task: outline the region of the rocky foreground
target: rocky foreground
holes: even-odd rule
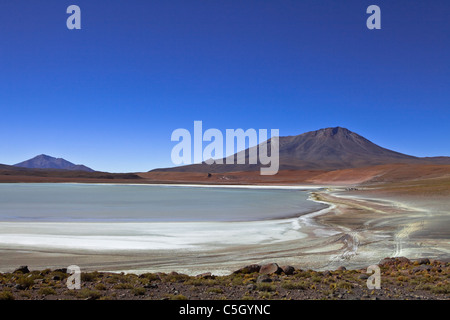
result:
[[[95,272],[81,274],[81,289],[68,290],[67,285],[68,274],[66,269],[35,271],[30,271],[25,265],[12,273],[0,274],[0,300],[131,300],[190,299],[194,300],[229,299],[237,300],[256,299],[296,300],[307,299],[382,300],[387,299],[400,300],[446,300],[450,298],[450,263],[425,259],[412,261],[402,258],[384,258],[379,265],[381,273],[381,289],[369,289],[367,285],[369,275],[366,269],[356,270],[346,270],[343,266],[333,271],[317,271],[296,269],[290,266],[279,266],[275,263],[264,265],[249,265],[227,276],[215,276],[208,273],[192,277],[174,272],[170,273],[123,274]]]

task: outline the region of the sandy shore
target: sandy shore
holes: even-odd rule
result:
[[[430,207],[426,198],[415,197],[413,201],[399,197],[381,197],[358,190],[346,191],[346,189],[334,187],[325,191],[315,191],[310,194],[314,201],[327,203],[329,208],[302,216],[295,221],[302,236],[288,241],[265,244],[252,243],[209,250],[155,250],[104,252],[61,250],[51,252],[32,250],[13,250],[3,246],[0,250],[0,272],[9,272],[21,265],[28,265],[30,269],[60,268],[75,264],[79,266],[85,271],[122,271],[135,273],[175,271],[191,275],[208,272],[218,275],[228,274],[244,265],[269,263],[275,261],[281,265],[291,265],[297,268],[319,270],[331,270],[341,266],[353,269],[377,263],[384,257],[403,256],[413,259],[425,257],[446,260],[450,257],[450,237],[447,227],[449,222],[448,199],[444,197],[434,201],[434,207]]]

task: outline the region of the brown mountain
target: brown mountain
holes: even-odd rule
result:
[[[46,155],[42,154],[23,162],[13,165],[16,167],[21,167],[31,169],[53,169],[75,171],[80,171],[93,172],[94,170],[83,165],[76,165],[64,159],[60,158],[56,158]]]
[[[347,129],[339,127],[327,128],[309,132],[295,136],[279,137],[280,170],[335,170],[397,163],[414,164],[450,164],[450,157],[433,157],[421,158],[396,152],[379,146],[359,135]],[[152,170],[158,172],[203,172],[218,173],[242,171],[252,171],[259,170],[260,165],[252,165],[246,164],[242,165],[235,164],[221,165],[217,164],[209,165],[204,163],[191,165]],[[247,148],[246,153],[247,164],[249,150]],[[270,151],[270,139],[268,143]],[[236,159],[236,155],[233,155],[234,159]]]

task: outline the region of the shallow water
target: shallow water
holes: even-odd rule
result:
[[[305,238],[296,216],[323,208],[325,205],[307,200],[308,192],[294,189],[226,188],[135,185],[44,184],[0,184],[0,248],[20,250],[44,250],[48,252],[67,251],[83,251],[110,252],[185,249],[202,250],[223,248],[244,245],[261,245]]]
[[[249,221],[271,219],[299,215],[320,209],[322,205],[307,200],[308,195],[307,191],[295,190],[192,187],[145,185],[106,185],[72,184],[0,184],[0,221],[66,222],[70,221],[85,222],[171,222],[194,221]]]

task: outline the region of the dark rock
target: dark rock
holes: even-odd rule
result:
[[[427,258],[423,258],[418,260],[419,265],[423,265],[430,264],[430,260]]]
[[[391,258],[387,257],[387,258],[382,259],[379,264],[382,265],[386,266],[390,266],[400,264],[409,264],[410,262],[410,260],[405,257],[401,257]]]
[[[24,273],[22,274],[26,274],[30,272],[27,266],[20,266],[19,268],[14,271],[14,273],[19,272]]]
[[[341,266],[337,268],[337,271],[346,271],[347,270],[346,267],[342,266]]]
[[[52,280],[57,281],[61,280],[61,277],[57,275],[56,275],[52,277]]]
[[[208,279],[212,279],[214,278],[211,273],[212,272],[206,272],[208,273],[203,273],[196,276],[198,278]]]
[[[55,269],[54,272],[68,273],[67,272],[67,268],[62,268],[58,269]]]
[[[393,265],[395,263],[395,259],[394,258],[390,258],[388,257],[383,259],[378,263],[381,265],[387,266],[388,265]]]
[[[274,274],[279,274],[283,271],[282,270],[276,263],[272,263],[261,266],[259,273],[264,274],[271,274],[276,273]]]
[[[237,270],[238,271],[232,272],[235,274],[247,274],[256,273],[260,271],[261,266],[256,264],[251,264],[253,265],[249,265]]]
[[[364,273],[360,275],[359,278],[360,279],[365,280],[369,278],[369,275],[368,274],[364,274]]]
[[[405,257],[397,257],[396,260],[397,264],[398,263],[410,264],[411,262],[410,260]]]
[[[255,282],[260,283],[268,283],[272,282],[272,279],[266,274],[258,276],[257,281]]]
[[[287,275],[292,275],[294,273],[295,269],[294,267],[290,266],[282,266],[281,268],[283,272]]]
[[[16,284],[14,287],[15,289],[20,290],[24,290],[25,288],[25,287],[19,284]]]
[[[328,270],[327,270],[322,273],[324,277],[325,275],[327,277],[332,275],[332,273]]]

